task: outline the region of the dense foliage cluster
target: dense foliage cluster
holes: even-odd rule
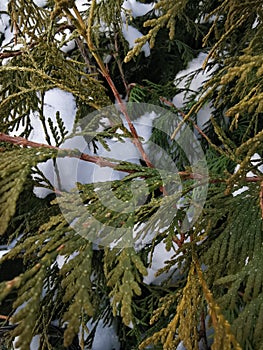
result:
[[[41,8],[32,0],[8,0],[8,10],[0,13],[1,17],[11,23],[12,39],[6,44],[4,31],[0,37],[1,49],[0,58],[0,245],[16,242],[0,262],[0,349],[12,349],[14,337],[20,350],[28,350],[33,336],[40,334],[40,349],[83,349],[91,346],[99,321],[114,325],[122,349],[176,349],[179,344],[187,349],[263,349],[263,232],[262,228],[263,208],[263,124],[262,120],[263,94],[263,9],[261,0],[161,0],[153,2],[154,8],[142,16],[133,18],[131,11],[123,8],[124,0],[87,1],[79,10],[74,0],[48,0]],[[60,184],[54,185],[41,170],[41,165],[48,161],[52,163],[59,179],[59,160],[74,158],[124,174],[113,181],[85,183],[76,182],[70,191],[65,191]],[[161,176],[154,164],[162,165],[163,158],[149,146],[145,153],[142,140],[134,128],[130,112],[143,112],[144,104],[152,104],[166,112],[154,120],[150,140],[163,149],[176,164],[178,173],[169,172]],[[54,120],[45,112],[45,96],[56,87],[74,96],[76,111],[73,130],[68,130],[59,109]],[[194,171],[178,142],[189,128],[195,134],[205,153],[208,173]],[[121,144],[130,138],[139,151],[141,163],[105,158],[98,153],[99,148],[110,149],[112,139]],[[165,245],[168,258],[157,274],[163,282],[147,284],[145,280],[155,253],[161,243]],[[206,58],[201,69],[176,80],[174,76],[201,52],[205,52]],[[85,137],[89,145],[86,155],[63,146],[64,140],[70,140],[71,134]],[[199,208],[203,181],[208,183],[207,195],[194,225],[183,225],[192,206]],[[123,27],[130,25],[138,28],[142,34],[131,49],[123,34]],[[39,120],[45,139],[45,144],[31,141],[35,119]],[[207,75],[206,80],[196,92],[190,88],[192,81],[201,71]],[[198,124],[198,113],[208,105],[211,109],[204,125]],[[35,187],[48,188],[49,194],[42,199],[35,195]],[[183,108],[179,108],[173,102],[174,96],[185,93]],[[12,262],[18,263],[16,269],[8,274],[1,272]],[[142,49],[145,44],[150,44],[150,55],[146,57]],[[134,211],[124,211],[127,203],[135,203]],[[119,103],[119,110],[104,108],[115,102]],[[116,197],[123,211],[114,209]],[[87,325],[92,319],[96,328],[88,330]],[[142,180],[147,186],[147,191],[141,186]],[[136,231],[135,244],[130,244]],[[116,237],[122,244],[113,244]]]

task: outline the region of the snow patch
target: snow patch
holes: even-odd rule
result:
[[[261,164],[256,168],[262,173],[263,173],[263,168],[262,159],[258,153],[256,153],[252,155],[250,159],[251,159],[251,164],[254,166],[256,166],[257,164]],[[248,186],[243,186],[232,193],[232,194],[234,197],[250,189],[249,188]],[[256,174],[251,171],[250,171],[245,175],[248,177],[256,177]],[[235,168],[234,173],[235,173],[240,169],[240,165],[238,164]]]
[[[248,188],[250,187],[244,186],[243,187],[233,192],[232,194],[234,197],[250,189]]]
[[[9,252],[9,249],[3,249],[5,250],[0,250],[0,259],[6,254]]]
[[[167,261],[172,258],[171,257],[175,255],[175,251],[172,249],[168,252],[165,245],[162,241],[155,248],[153,254],[152,260],[151,267],[147,269],[148,273],[148,275],[144,277],[143,282],[147,284],[159,284],[164,280],[166,279],[168,275],[164,273],[161,275],[157,277],[155,275],[158,270],[165,266],[165,261]]]
[[[146,14],[154,8],[154,3],[146,4],[141,3],[136,1],[137,0],[125,0],[123,3],[123,8],[127,10],[130,10],[131,12],[132,17],[135,18],[140,16],[144,16]]]
[[[39,349],[40,343],[40,337],[41,336],[37,335],[33,337],[31,342],[30,345],[30,350],[35,350]],[[13,340],[13,344],[14,350],[20,350],[20,347],[18,347],[15,345],[19,339],[19,337],[15,337],[14,342]]]
[[[1,0],[0,5],[0,11],[7,11],[7,7],[9,0]]]
[[[43,7],[47,4],[47,0],[33,0],[33,1],[35,4],[36,5],[39,7]]]
[[[175,80],[175,83],[178,79],[183,78],[176,86],[179,88],[184,89],[187,82],[187,76],[202,68],[202,65],[208,54],[204,53],[200,53],[198,56],[189,62],[187,69],[180,71],[176,76]],[[183,92],[179,94],[174,97],[173,102],[178,108],[182,107],[186,97],[193,93],[198,91],[206,79],[208,78],[206,73],[203,69],[200,73],[196,74],[194,78],[192,80],[189,86],[189,90],[191,90],[187,93]]]
[[[87,10],[87,9],[90,5],[88,1],[86,0],[76,0],[75,3],[75,4],[79,11],[83,11]]]
[[[124,22],[122,30],[124,38],[126,39],[129,44],[129,48],[131,49],[136,45],[135,40],[138,38],[142,37],[143,35],[139,30],[134,27],[130,25],[126,25]],[[142,46],[142,51],[144,51],[146,57],[148,57],[150,54],[150,47],[148,42]]]
[[[189,91],[184,91],[174,96],[173,100],[173,104],[178,108],[182,108],[184,104],[190,96],[190,95],[199,91],[203,84],[208,78],[208,74],[205,70],[201,70],[201,71],[197,73],[191,81],[189,88],[188,86]],[[182,89],[186,88],[187,82],[187,77],[197,71],[202,69],[202,65],[207,56],[207,53],[201,53],[195,58],[188,63],[188,68],[178,73],[175,79],[175,83],[177,84],[178,89]],[[208,121],[212,112],[211,105],[208,104],[199,111],[197,115],[197,126],[202,127]],[[181,77],[182,79],[178,84],[177,82]]]
[[[92,350],[110,350],[115,349],[113,350],[118,350],[120,349],[120,345],[116,331],[114,325],[108,326],[109,325],[104,325],[102,320],[100,320],[97,327],[93,343],[92,344]],[[87,326],[90,331],[92,330],[94,326],[93,325],[92,320],[87,323]]]

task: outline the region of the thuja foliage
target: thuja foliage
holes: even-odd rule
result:
[[[10,349],[16,344],[22,350],[28,350],[34,335],[40,335],[39,349],[83,348],[91,346],[99,320],[115,328],[122,349],[176,349],[181,342],[186,349],[262,349],[263,299],[263,233],[262,228],[263,206],[262,146],[263,48],[262,44],[263,24],[261,0],[189,1],[162,0],[154,3],[154,8],[142,17],[134,18],[129,10],[123,9],[123,0],[87,1],[79,11],[75,0],[47,1],[44,7],[37,6],[33,0],[9,0],[7,11],[0,14],[11,24],[12,38],[8,43],[2,32],[0,79],[0,223],[1,245],[17,242],[1,260],[1,267],[14,260],[22,264],[14,277],[0,277],[0,334],[5,334],[0,346]],[[150,140],[164,150],[177,166],[177,171],[165,171],[165,159],[148,147],[148,154],[141,147],[143,141],[134,129],[129,113],[137,109],[123,103],[124,96],[129,103],[150,103],[162,107],[166,112],[154,120]],[[54,89],[60,89],[74,97],[77,111],[73,121],[73,134],[84,137],[90,146],[86,154],[62,146],[71,137],[59,110],[54,121],[45,108],[45,96]],[[76,183],[66,192],[60,182],[59,161],[70,158],[111,169],[122,175],[112,181]],[[186,125],[196,136],[204,150],[209,174],[194,172],[187,156],[176,142],[185,135]],[[207,54],[201,70],[208,78],[198,90],[190,90],[190,83],[200,71],[187,76],[183,87],[174,79],[177,72],[201,51]],[[130,139],[140,152],[141,163],[104,158],[99,153],[100,148],[110,149],[114,140],[121,145]],[[157,272],[155,282],[147,284],[145,279],[160,244],[164,244],[167,252],[166,264]],[[192,220],[187,215],[189,208],[201,206],[198,191],[204,181],[208,181],[207,198],[194,225],[181,225]],[[123,25],[135,25],[143,34],[131,50],[122,33]],[[53,165],[58,181],[55,185],[40,167],[47,161]],[[36,118],[43,131],[45,143],[32,142]],[[205,125],[198,125],[198,112],[208,105],[212,108]],[[182,109],[173,104],[173,96],[183,92],[185,97]],[[39,198],[34,194],[38,186],[50,190],[45,198]],[[117,100],[121,112],[102,109]],[[151,55],[146,58],[140,49],[149,42]],[[60,341],[55,343],[52,331],[58,323]],[[95,328],[89,329],[91,319]],[[174,252],[168,259],[168,251]]]

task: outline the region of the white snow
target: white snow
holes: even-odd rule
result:
[[[0,33],[4,33],[4,39],[1,45],[2,45],[3,48],[8,44],[10,43],[13,37],[13,33],[11,31],[11,27],[9,22],[10,20],[9,16],[7,14],[3,13],[0,17]],[[0,11],[5,11],[8,10],[4,7],[6,6],[3,2],[3,4],[0,3]],[[8,59],[3,59],[2,63],[3,65],[7,63],[8,61]],[[19,47],[16,48],[19,49]]]
[[[83,11],[87,10],[87,9],[90,5],[90,1],[84,0],[76,0],[75,3],[75,4],[79,11]]]
[[[110,181],[121,178],[124,176],[122,172],[112,171],[114,169],[102,167],[77,159],[58,159],[58,166],[61,175],[61,179],[64,189],[68,190],[72,189],[77,181],[83,183],[93,183],[103,181]],[[110,151],[105,150],[105,148],[99,144],[97,153],[99,156],[131,162],[139,164],[139,160],[141,157],[137,149],[134,145],[131,140],[127,139],[124,143],[117,142],[114,140],[108,140],[107,142],[110,148]],[[134,125],[139,135],[144,138],[144,145],[150,137],[153,119],[156,117],[156,113],[146,113],[134,121]],[[73,138],[66,140],[62,147],[72,149],[78,149],[83,153],[91,154],[91,152],[88,147],[87,142],[82,136],[74,136]],[[123,123],[127,126],[127,122],[123,119]],[[103,119],[106,124],[107,121],[104,117]]]
[[[74,96],[70,93],[57,88],[55,88],[46,92],[45,96],[44,105],[44,109],[43,113],[46,118],[50,117],[55,125],[57,125],[56,118],[56,112],[58,111],[60,112],[60,116],[63,120],[66,129],[70,132],[72,129],[74,122],[76,110],[76,105]],[[32,115],[32,124],[34,129],[32,133],[29,138],[32,141],[46,143],[45,135],[44,134],[42,125],[38,115]]]
[[[0,250],[0,259],[6,254],[9,252],[9,249],[2,249],[4,250]]]
[[[57,42],[61,42],[63,37],[64,42],[65,41],[68,40],[71,34],[71,31],[68,29],[66,29],[63,31],[63,35],[62,33],[58,33],[55,35],[55,39],[59,41]],[[61,50],[62,51],[66,53],[74,49],[76,45],[75,42],[75,40],[70,40],[60,48]]]
[[[204,82],[208,79],[208,75],[206,71],[202,70],[197,74],[195,76],[192,80],[189,86],[190,91],[186,92],[182,92],[174,96],[173,100],[173,104],[178,108],[182,108],[188,97],[194,92],[198,92]],[[177,74],[175,79],[183,78],[180,83],[176,85],[179,89],[184,89],[187,82],[187,74],[188,75],[202,68],[202,65],[207,55],[206,53],[201,53],[195,58],[189,62],[187,69],[181,71]],[[201,127],[209,120],[212,110],[210,105],[206,105],[198,112],[197,117],[197,126]],[[182,77],[186,76],[185,78]]]
[[[103,321],[101,320],[100,320],[97,327],[94,340],[92,346],[92,350],[110,350],[115,349],[113,350],[118,350],[120,349],[120,345],[116,331],[114,325],[109,326],[107,325],[103,325]],[[91,331],[93,327],[91,320],[87,325],[87,326]]]
[[[4,13],[4,14],[1,15],[0,20],[0,32],[5,33],[6,29],[8,28],[10,24],[9,23],[9,17],[8,15]],[[1,8],[0,10],[1,12]]]
[[[1,0],[0,3],[0,11],[6,11],[7,9],[7,7],[9,0]]]
[[[256,153],[252,155],[250,159],[251,159],[251,163],[254,167],[255,166],[260,163],[262,164],[257,167],[257,168],[259,171],[263,173],[263,168],[262,159],[258,153]],[[257,175],[251,171],[250,171],[245,175],[248,177],[254,177]],[[240,165],[238,164],[235,168],[234,173],[235,173],[240,169]]]
[[[188,67],[184,70],[179,72],[176,76],[176,80],[183,77],[188,75],[200,69],[207,55],[206,53],[201,53],[195,58],[189,62]],[[205,71],[201,71],[200,73],[195,76],[190,85],[189,89],[193,91],[189,93],[187,94],[191,94],[194,91],[197,92],[207,78],[207,73],[206,75]],[[183,105],[185,95],[184,91],[183,93],[179,94],[174,97],[173,102],[177,107],[181,108]],[[186,77],[176,86],[179,88],[184,88],[186,83],[187,77]]]
[[[34,3],[39,7],[43,7],[47,4],[47,0],[33,0]]]
[[[75,181],[85,182],[89,179],[95,181],[99,181],[113,179],[112,169],[99,168],[86,162],[76,159],[58,160],[59,173],[63,174],[62,183],[63,187],[67,190],[71,188],[75,185]],[[52,89],[46,93],[45,98],[44,115],[51,118],[56,125],[55,115],[58,110],[67,128],[71,132],[76,112],[76,105],[74,97],[70,94],[59,89]],[[104,326],[102,321],[100,321],[96,332],[92,350],[119,350],[120,346],[114,326]],[[169,260],[174,253],[172,248],[168,253],[163,242],[156,246],[153,255],[152,265],[148,270],[148,276],[144,277],[144,283],[151,284],[159,283],[168,275],[163,275],[157,278],[153,275],[164,266],[166,260]],[[128,140],[124,145],[113,141],[109,142],[111,152],[107,152],[101,146],[99,150],[101,155],[113,158],[137,162],[140,157],[136,148]],[[123,4],[124,9],[131,10],[131,15],[135,18],[144,15],[153,8],[154,3],[148,4],[143,4],[133,0],[125,0]],[[139,135],[144,137],[146,142],[150,135],[152,122],[156,115],[152,114],[148,114],[143,116],[134,123]],[[41,123],[37,115],[32,115],[32,122],[34,129],[29,139],[33,141],[46,143]],[[123,35],[128,42],[131,49],[135,46],[135,39],[140,38],[143,34],[131,25],[126,26],[123,22]],[[89,153],[87,149],[87,142],[80,137],[74,137],[74,139],[66,141],[63,146],[67,148],[77,148],[85,153]],[[3,13],[0,22],[0,31],[5,32],[5,37],[4,44],[8,43],[14,35],[10,32],[9,21],[9,17]],[[198,68],[200,68],[207,54],[202,53],[191,62],[188,68],[177,75],[179,77],[191,72]],[[54,181],[54,172],[53,163],[51,160],[38,166],[52,183]],[[197,91],[207,77],[204,71],[196,77],[191,84],[190,89]],[[205,106],[198,116],[198,124],[202,124],[209,118],[210,106]],[[87,0],[77,0],[76,5],[80,11],[86,10],[89,5]],[[181,108],[183,104],[184,98],[183,93],[175,97],[173,101],[176,106]],[[32,341],[30,349],[37,350],[39,342],[39,337],[35,336]],[[44,197],[47,194],[43,188],[34,189],[34,193],[40,197]],[[8,0],[0,0],[0,10],[6,10],[7,6]],[[150,55],[150,48],[147,42],[142,49],[147,57]],[[59,255],[57,262],[60,268],[64,263],[65,258]],[[45,6],[46,0],[33,0],[39,6]],[[4,255],[9,250],[1,250],[0,257]],[[73,42],[67,47],[62,50],[68,50],[72,48]],[[185,82],[183,82],[177,87],[183,87]],[[87,324],[92,330],[92,323]],[[122,176],[119,174],[115,174],[114,176]]]
[[[254,153],[256,154],[253,154],[251,158],[251,162],[254,166],[260,163],[262,164],[257,167],[257,168],[262,174],[263,172],[263,168],[262,159],[258,153]]]
[[[256,153],[251,156],[251,163],[254,167],[255,166],[260,163],[262,164],[257,167],[257,168],[262,174],[263,172],[263,168],[262,159],[258,153]],[[249,188],[248,186],[243,186],[232,193],[232,194],[234,197],[250,189]],[[257,175],[251,171],[250,171],[245,175],[248,177],[254,177]],[[234,173],[235,173],[240,169],[240,165],[238,164],[235,168]]]
[[[65,263],[66,263],[71,260],[80,253],[77,252],[75,252],[72,254],[68,257],[67,257],[60,255],[57,256],[56,261],[57,264],[59,269],[61,269]]]
[[[76,104],[73,95],[57,88],[55,88],[46,92],[44,102],[44,114],[46,118],[50,117],[54,124],[57,125],[56,118],[56,112],[59,111],[60,113],[60,117],[63,119],[66,129],[70,132],[72,129],[74,122],[76,110]],[[30,135],[29,140],[41,143],[47,143],[44,132],[43,127],[38,114],[31,114],[31,122],[33,129],[32,133]],[[47,161],[48,162],[38,164],[38,167],[52,184],[54,181],[54,168],[52,159]],[[44,188],[40,187],[35,187],[34,192],[38,197],[42,198],[46,196],[50,191]],[[18,135],[20,130],[12,132],[12,135]],[[48,123],[46,122],[48,131],[50,129]],[[52,143],[54,146],[54,141],[51,136]]]
[[[133,18],[140,17],[138,16],[143,16],[153,9],[154,5],[154,3],[153,2],[149,4],[145,4],[138,2],[135,0],[125,0],[123,3],[123,8],[124,8],[131,11],[131,14]]]
[[[38,350],[40,345],[40,337],[41,336],[37,335],[35,336],[34,336],[31,342],[30,346],[30,350]],[[14,350],[20,350],[20,347],[17,347],[16,344],[19,339],[19,337],[15,337],[14,342],[13,340],[13,344]]]
[[[233,192],[232,194],[234,197],[250,189],[248,188],[250,187],[244,186],[239,189]]]
[[[134,27],[130,25],[127,26],[124,22],[122,30],[124,38],[128,41],[130,50],[131,49],[136,45],[135,40],[138,38],[142,37],[143,35],[139,30]],[[148,42],[142,46],[142,51],[144,51],[146,57],[148,57],[150,54],[150,47]]]
[[[255,29],[259,24],[260,23],[259,16],[257,16],[252,26],[252,29]]]
[[[168,261],[175,253],[174,248],[169,251],[167,251],[164,243],[160,242],[155,248],[153,254],[152,262],[151,267],[147,269],[148,273],[148,275],[143,278],[143,282],[147,284],[159,284],[164,280],[166,279],[168,275],[164,273],[161,275],[157,277],[155,275],[158,270],[165,266],[165,261]]]

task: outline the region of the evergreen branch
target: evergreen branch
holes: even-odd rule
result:
[[[0,235],[4,234],[8,226],[10,220],[13,216],[16,210],[17,201],[20,194],[24,188],[29,175],[31,171],[31,167],[35,166],[38,162],[42,162],[54,157],[54,152],[48,151],[37,154],[37,150],[31,149],[15,149],[4,152],[1,158],[0,171],[0,193],[1,197],[0,202],[1,203],[0,210]]]
[[[260,185],[260,202],[261,214],[263,220],[263,180]]]
[[[1,53],[0,51],[0,59],[2,59],[14,57],[22,55],[24,52],[24,50],[16,50],[14,51],[9,51],[3,52]],[[36,42],[29,44],[29,49],[34,47],[39,44]]]
[[[73,6],[73,10],[76,16],[75,18],[67,8],[63,8],[64,13],[71,21],[73,20],[76,25],[77,29],[80,33],[85,39],[92,54],[96,61],[103,76],[106,80],[120,106],[121,111],[125,117],[131,132],[133,136],[133,141],[135,145],[139,151],[143,159],[148,167],[154,167],[146,153],[141,142],[137,132],[130,118],[126,107],[104,63],[101,57],[98,53],[98,51],[92,40],[92,27],[94,18],[94,14],[96,5],[96,0],[92,0],[88,19],[88,23],[87,28],[76,6]]]
[[[117,63],[117,64],[120,74],[123,84],[125,88],[126,93],[127,95],[129,91],[129,87],[125,78],[125,76],[122,65],[122,61],[121,63],[119,56],[120,57],[118,42],[118,33],[116,33],[114,37],[115,51],[115,53],[113,55]]]
[[[233,334],[232,334],[230,325],[223,315],[219,306],[214,300],[213,295],[209,289],[207,284],[203,276],[203,273],[199,262],[197,257],[194,252],[194,263],[197,274],[205,296],[206,300],[208,304],[213,326],[215,330],[215,335],[214,340],[213,349],[217,350],[221,350],[223,348],[231,348],[231,344],[237,350],[243,350],[239,344]]]
[[[203,63],[202,68],[205,69],[207,65],[210,58],[213,57],[214,54],[218,48],[229,36],[234,30],[243,23],[246,18],[243,14],[238,21],[234,23],[233,24],[222,36],[216,43],[212,49],[211,49]]]
[[[144,22],[144,27],[152,27],[147,34],[135,40],[136,44],[127,54],[124,60],[125,63],[129,62],[134,56],[138,56],[143,46],[148,40],[152,49],[155,43],[156,37],[161,28],[166,27],[169,31],[169,39],[173,41],[175,34],[175,24],[177,18],[182,18],[188,1],[186,0],[181,1],[161,0],[155,4],[155,9],[160,12],[164,11],[164,13],[159,17],[155,19],[151,19]]]
[[[209,144],[212,147],[220,154],[228,157],[232,160],[236,162],[240,161],[238,160],[234,157],[234,156],[233,152],[229,149],[229,153],[227,153],[220,147],[219,147],[213,143],[211,139],[206,135],[204,131],[200,128],[198,126],[193,120],[190,120],[191,123],[198,132]],[[183,120],[182,122],[188,119],[183,111],[177,108],[172,102],[161,96],[160,99],[163,102],[173,108],[177,110],[176,111],[180,113],[183,118]],[[174,132],[174,133],[171,137],[172,140],[176,135],[176,132]],[[223,141],[227,141],[226,135]]]
[[[81,153],[78,150],[77,152],[73,150],[60,148],[59,147],[46,144],[39,143],[28,140],[22,137],[15,137],[2,133],[0,133],[0,141],[5,142],[11,143],[22,147],[45,148],[56,150],[62,153],[61,154],[65,153],[68,157],[70,157],[76,158],[93,163],[101,167],[106,167],[115,168],[119,165],[118,164],[111,162],[107,159],[102,157],[96,156],[92,156],[87,154]],[[122,171],[126,171],[124,170],[119,170]]]
[[[74,337],[79,331],[80,325],[84,322],[80,316],[83,313],[91,317],[94,313],[95,306],[92,302],[92,294],[93,294],[91,278],[92,272],[92,258],[93,254],[92,245],[90,242],[85,242],[85,246],[82,241],[81,247],[78,255],[64,264],[60,272],[63,277],[62,286],[64,290],[63,303],[71,303],[67,311],[63,316],[63,320],[68,323],[68,325],[64,337],[64,345],[69,346],[72,342]]]
[[[45,148],[56,150],[60,153],[61,156],[66,156],[83,160],[97,165],[100,167],[108,167],[122,172],[126,172],[131,174],[136,173],[139,169],[131,169],[126,165],[122,165],[123,162],[113,162],[106,158],[98,156],[93,156],[83,153],[81,153],[77,150],[67,149],[59,147],[41,143],[34,142],[22,137],[11,136],[0,132],[0,141],[9,143],[17,145],[22,147]],[[188,171],[179,171],[178,174],[183,180],[206,180],[202,174],[192,173]],[[262,181],[262,177],[256,176],[251,177],[244,177],[244,182],[257,182]],[[226,182],[226,180],[219,178],[220,179],[213,178],[215,179],[206,179],[211,183],[215,183]],[[144,175],[141,174],[140,177],[147,177],[147,172],[146,169]]]
[[[26,72],[36,74],[41,78],[44,80],[49,81],[55,85],[53,86],[55,86],[65,91],[67,91],[77,96],[86,103],[90,105],[92,107],[98,110],[100,106],[99,106],[91,100],[87,100],[86,96],[82,94],[82,92],[72,87],[62,83],[60,79],[57,79],[45,73],[43,70],[29,67],[11,66],[2,66],[4,67],[0,67],[0,72],[3,71],[15,71]],[[89,77],[89,80],[92,81],[96,84],[98,84],[98,82],[95,78]],[[3,104],[5,103],[5,99],[2,103]],[[37,88],[36,86],[35,89]]]
[[[110,271],[107,270],[107,267],[105,263],[105,273],[107,281],[107,285],[112,289],[109,295],[112,299],[113,311],[114,316],[116,316],[120,308],[120,314],[122,318],[125,325],[128,326],[134,320],[132,310],[132,299],[134,295],[141,296],[141,289],[139,284],[141,281],[141,276],[147,276],[147,270],[140,258],[136,253],[133,248],[124,248],[117,257],[116,266]],[[107,262],[107,255],[105,255],[105,259]]]
[[[35,86],[31,88],[24,88],[20,91],[12,94],[9,94],[8,97],[3,100],[0,104],[0,108],[2,108],[11,101],[16,99],[16,98],[24,95],[25,94],[29,94],[31,92],[35,92],[37,90],[41,91],[42,89],[48,87],[45,85]]]
[[[187,348],[188,349],[198,349],[198,343],[199,335],[197,331],[198,323],[198,315],[201,303],[200,292],[200,287],[197,276],[196,276],[194,264],[192,264],[189,270],[186,284],[183,289],[181,294],[181,298],[177,304],[176,313],[166,327],[155,333],[140,344],[139,349],[141,350],[152,344],[157,345],[159,341],[162,343],[163,349],[168,350],[176,349],[181,339]],[[173,301],[174,297],[170,296],[168,300],[163,299],[164,305],[157,309],[151,319],[149,324],[153,324],[163,311],[167,312],[170,305],[170,300]]]

